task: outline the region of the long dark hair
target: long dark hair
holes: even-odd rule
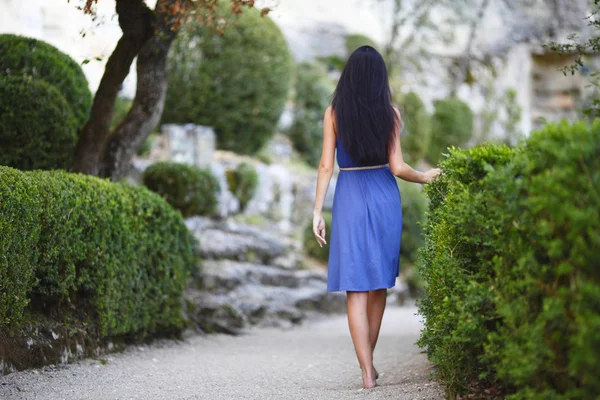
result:
[[[345,150],[355,162],[361,165],[382,164],[388,162],[388,151],[394,144],[394,133],[396,125],[399,121],[393,108],[386,67],[382,56],[372,46],[362,46],[355,50],[349,58],[342,73],[333,96],[332,106],[335,116],[337,135]]]

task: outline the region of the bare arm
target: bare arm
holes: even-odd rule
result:
[[[429,182],[437,176],[441,171],[441,170],[437,168],[424,172],[417,171],[403,161],[400,139],[401,117],[398,110],[394,108],[399,122],[396,127],[394,134],[395,138],[395,145],[390,149],[389,158],[390,170],[397,177],[406,181],[425,184]]]
[[[325,225],[322,216],[322,210],[331,177],[333,173],[336,139],[332,111],[330,106],[325,113],[323,125],[323,140],[322,153],[318,171],[316,194],[313,215],[313,230],[320,245],[326,244],[325,237]]]

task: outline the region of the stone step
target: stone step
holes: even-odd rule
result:
[[[327,293],[326,284],[323,280],[310,279],[301,287],[267,286],[257,283],[240,284],[232,290],[225,292],[211,292],[188,289],[186,296],[189,318],[202,329],[228,333],[236,333],[247,327],[255,325],[284,327],[299,323],[311,315],[317,313],[324,314],[345,312],[345,295],[341,293]]]
[[[253,285],[280,286],[290,288],[298,288],[305,285],[310,281],[316,281],[322,283],[326,282],[326,273],[322,271],[294,270],[287,270],[271,266],[228,260],[205,260],[202,266],[202,286],[205,290],[214,292],[223,293],[233,290],[239,286],[244,285]]]
[[[199,252],[203,259],[217,260],[226,259],[270,265],[274,264],[284,268],[293,269],[299,267],[300,261],[298,257],[289,257],[293,247],[282,237],[264,231],[250,225],[236,224],[230,221],[221,222],[201,217],[195,217],[186,220],[186,225],[199,241]]]

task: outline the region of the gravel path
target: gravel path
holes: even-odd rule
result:
[[[15,373],[0,378],[0,399],[29,400],[85,400],[89,399],[108,400],[140,399],[144,400],[241,399],[352,399],[356,398],[381,399],[444,399],[443,390],[428,378],[432,367],[414,344],[421,326],[412,307],[388,308],[385,315],[380,339],[375,356],[376,366],[380,372],[379,387],[371,391],[360,390],[360,371],[352,346],[345,317],[336,317],[308,323],[299,328],[285,331],[273,329],[258,329],[239,337],[220,335],[195,336],[182,342],[161,341],[151,346],[133,347],[122,353],[108,356],[105,361],[89,360],[74,364]]]

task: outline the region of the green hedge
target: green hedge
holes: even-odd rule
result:
[[[255,196],[258,186],[259,176],[255,168],[252,164],[245,162],[241,162],[235,169],[226,171],[229,190],[234,194],[239,201],[241,210],[244,210],[249,202]]]
[[[401,139],[401,144],[404,158],[410,163],[415,163],[420,161],[424,158],[431,141],[432,127],[432,119],[420,97],[413,91],[401,97],[398,102],[401,112],[403,127]]]
[[[21,320],[25,308],[29,302],[28,295],[35,284],[35,270],[39,256],[38,244],[40,235],[39,200],[36,195],[39,191],[39,182],[30,175],[10,168],[0,167],[0,313],[0,326],[18,324]]]
[[[319,260],[324,261],[328,261],[329,251],[329,237],[331,229],[332,216],[331,212],[323,211],[323,217],[325,221],[326,231],[326,239],[328,244],[321,247],[316,240],[313,231],[312,220],[307,224],[304,230],[303,237],[303,244],[305,253]]]
[[[273,135],[288,95],[293,61],[285,39],[281,31],[269,17],[261,17],[258,9],[247,9],[240,15],[231,17],[230,5],[222,4],[216,8],[217,21],[221,17],[227,22],[223,35],[213,32],[211,27],[195,23],[188,24],[179,34],[171,49],[169,59],[169,87],[162,121],[170,123],[193,123],[215,127],[218,147],[249,155],[259,150]]]
[[[449,394],[465,393],[477,379],[480,386],[491,387],[508,399],[590,399],[600,394],[600,385],[596,371],[600,370],[600,274],[597,251],[600,246],[600,197],[597,189],[600,182],[600,122],[593,125],[561,123],[535,133],[520,147],[514,150],[500,146],[451,151],[451,156],[441,164],[445,174],[427,189],[431,204],[420,270],[427,284],[426,293],[419,306],[426,326],[418,343],[427,348],[430,359],[438,364],[441,378],[445,380]]]
[[[170,204],[175,208],[181,211],[184,217],[196,215],[210,215],[214,213],[218,204],[218,194],[220,190],[219,182],[210,171],[182,163],[164,162],[159,162],[152,165],[145,170],[142,177],[143,183],[151,190],[159,194]]]
[[[87,80],[80,65],[69,56],[48,43],[35,39],[9,34],[0,34],[0,76],[9,76],[31,77],[43,80],[57,88],[70,106],[77,123],[77,129],[81,128],[87,120],[92,101],[92,97]],[[48,103],[52,99],[46,99]]]
[[[0,164],[24,170],[39,169],[69,169],[72,163],[77,139],[78,125],[69,105],[57,88],[40,79],[35,79],[19,76],[8,76],[0,79]]]
[[[3,217],[0,221],[0,270],[2,274],[2,296],[0,300],[0,325],[17,328],[29,312],[40,312],[60,317],[76,310],[77,316],[96,326],[101,337],[175,331],[182,327],[183,288],[195,263],[194,239],[185,226],[180,215],[158,196],[143,188],[113,183],[93,177],[57,171],[23,172],[0,166],[0,212]]]
[[[295,88],[294,121],[289,130],[289,136],[298,152],[310,163],[316,166],[320,162],[323,132],[322,124],[325,110],[331,104],[331,97],[335,88],[329,79],[324,65],[317,63],[310,63],[306,62],[298,65]]]
[[[431,139],[427,146],[426,155],[428,160],[436,165],[439,162],[443,153],[446,153],[448,148],[454,146],[460,147],[465,145],[473,137],[474,114],[466,103],[455,97],[449,97],[451,98],[435,101],[435,110],[432,118]]]

